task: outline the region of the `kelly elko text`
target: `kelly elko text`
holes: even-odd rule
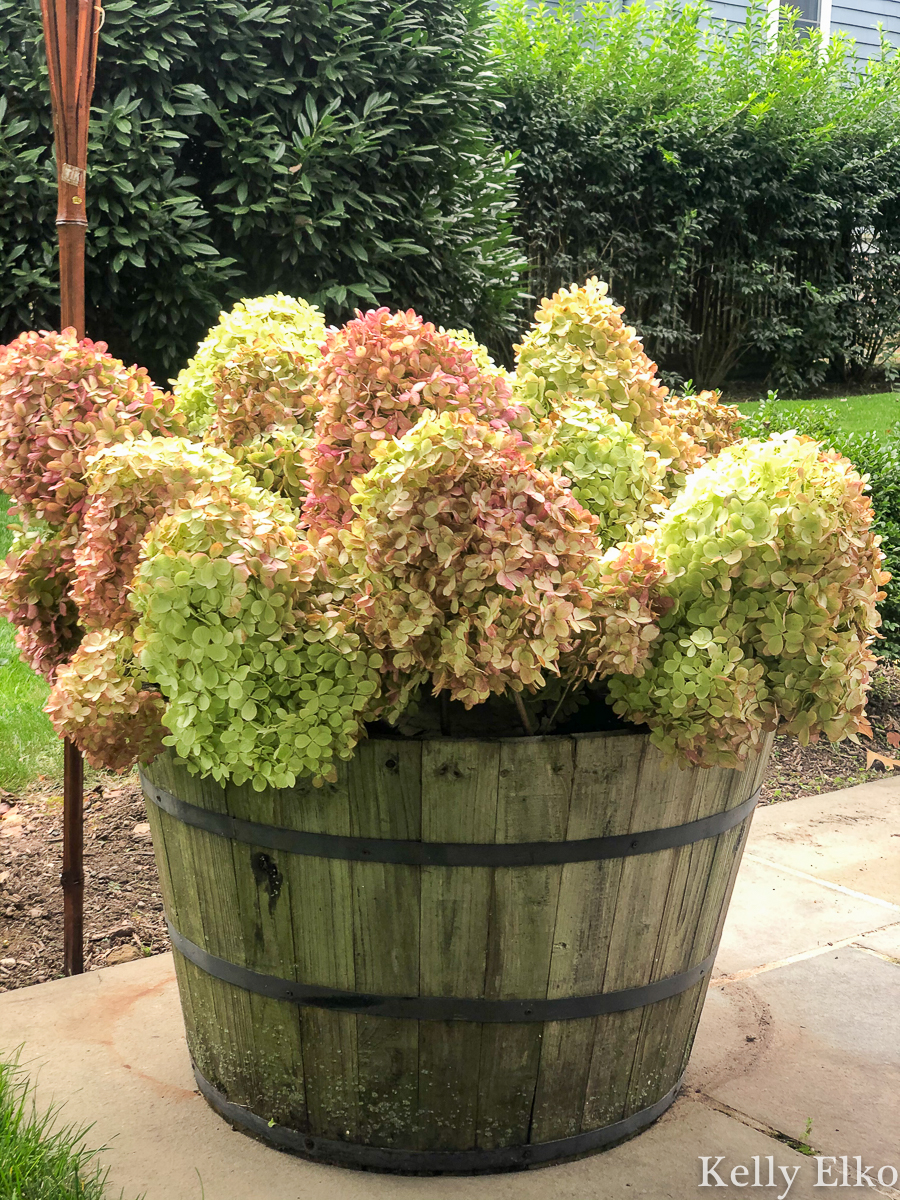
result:
[[[749,1165],[737,1164],[729,1168],[725,1163],[725,1156],[700,1156],[702,1178],[699,1187],[731,1187],[777,1188],[781,1190],[775,1200],[786,1200],[799,1173],[806,1164],[798,1164],[788,1167],[775,1164],[774,1156],[752,1156]],[[817,1156],[810,1157],[809,1167],[815,1171],[816,1176],[813,1186],[827,1188],[833,1187],[858,1188],[894,1187],[898,1180],[898,1169],[889,1164],[878,1167],[865,1165],[861,1156]]]

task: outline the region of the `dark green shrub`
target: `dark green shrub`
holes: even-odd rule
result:
[[[692,377],[701,388],[717,386],[736,372],[766,376],[795,390],[820,382],[828,372],[856,381],[874,372],[897,342],[900,320],[900,59],[887,51],[861,75],[847,39],[834,38],[825,50],[819,37],[785,24],[773,49],[764,8],[752,9],[744,26],[710,22],[702,4],[630,4],[623,12],[606,3],[530,8],[526,0],[500,0],[493,46],[505,107],[493,120],[502,145],[520,152],[519,225],[529,255],[529,292],[538,297],[596,273],[605,278],[647,341],[648,350],[669,372]]]
[[[518,254],[511,239],[512,165],[490,140],[483,113],[487,73],[482,35],[487,0],[307,0],[301,5],[233,0],[163,0],[151,6],[108,0],[101,38],[89,159],[88,332],[107,341],[115,355],[145,363],[158,378],[183,364],[220,309],[239,296],[284,291],[319,303],[331,319],[346,318],[357,304],[417,305],[437,321],[471,327],[495,342],[517,293]],[[55,328],[58,308],[55,261],[55,172],[38,0],[0,0],[0,195],[0,345],[27,328]]]

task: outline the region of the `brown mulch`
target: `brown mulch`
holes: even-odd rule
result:
[[[85,969],[90,970],[168,950],[158,878],[137,773],[122,778],[107,776],[87,793],[85,805]],[[59,885],[62,847],[62,797],[58,787],[41,780],[23,796],[0,793],[0,993],[62,976],[62,897]],[[874,736],[832,747],[826,741],[803,749],[794,738],[777,737],[761,801],[771,803],[841,789],[884,775],[886,767],[877,761],[866,765],[870,751],[895,762],[900,775],[900,668],[883,663],[876,674],[868,712]]]
[[[85,970],[89,970],[167,950],[168,946],[158,880],[146,816],[137,775],[120,778],[112,777],[87,791],[85,801]],[[62,796],[58,787],[40,781],[22,797],[0,793],[0,992],[61,977],[63,957],[63,903],[59,884],[62,850]]]
[[[860,736],[859,745],[847,740],[833,746],[825,740],[802,748],[794,737],[777,736],[761,797],[761,803],[777,802],[838,790],[881,777],[892,771],[900,772],[900,668],[883,659],[874,674],[867,712],[873,733],[871,738]]]

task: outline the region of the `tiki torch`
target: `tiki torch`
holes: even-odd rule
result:
[[[73,327],[79,339],[85,336],[85,313],[84,280],[86,220],[86,171],[90,101],[94,85],[99,30],[104,16],[98,0],[41,0],[53,119],[58,183],[57,228],[58,232],[62,329]],[[83,765],[80,751],[66,738],[64,745],[64,830],[62,884],[64,900],[64,971],[69,975],[83,972]]]

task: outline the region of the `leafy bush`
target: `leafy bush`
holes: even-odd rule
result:
[[[92,761],[120,768],[170,746],[190,769],[257,789],[291,787],[299,776],[333,780],[369,724],[380,721],[401,729],[426,728],[428,693],[479,712],[501,733],[551,731],[606,684],[618,712],[650,723],[654,739],[674,758],[707,764],[739,765],[779,719],[803,740],[824,734],[837,740],[861,727],[881,581],[879,548],[863,483],[846,459],[793,436],[731,444],[735,413],[717,405],[715,396],[671,397],[654,381],[652,365],[597,281],[553,296],[539,311],[513,380],[469,346],[406,311],[365,313],[329,333],[309,406],[296,387],[257,391],[257,368],[283,361],[277,320],[285,320],[285,354],[296,335],[295,308],[274,319],[270,343],[238,395],[213,389],[213,417],[204,442],[183,438],[169,399],[148,391],[145,408],[113,402],[94,414],[91,387],[76,371],[76,450],[63,474],[45,454],[46,421],[0,423],[0,454],[22,495],[21,551],[7,560],[1,587],[35,657],[57,676],[47,707],[57,729],[81,745]],[[4,386],[67,429],[68,409],[57,412],[46,400],[61,368],[58,353],[16,353]],[[64,486],[73,490],[67,522],[47,528],[39,516]],[[124,369],[98,358],[95,386],[104,397]],[[41,487],[27,489],[20,463],[41,464]],[[221,359],[193,381],[204,397]],[[661,458],[662,429],[682,457]],[[78,363],[97,348],[66,346]]]
[[[745,23],[713,22],[703,4],[531,3],[527,0],[499,0],[492,48],[503,106],[492,122],[501,144],[520,155],[517,225],[529,256],[529,291],[534,298],[601,272],[665,369],[716,388],[735,372],[765,376],[796,389],[816,385],[829,372],[848,380],[865,379],[889,362],[900,335],[900,58],[890,48],[861,71],[849,40],[836,33],[825,46],[818,32],[782,22],[774,48],[766,5],[752,6]]]
[[[239,296],[283,289],[305,295],[335,319],[345,320],[357,303],[414,304],[448,324],[462,324],[496,341],[517,294],[520,254],[511,236],[513,164],[491,141],[484,114],[489,77],[484,46],[486,0],[432,0],[427,4],[399,4],[394,0],[308,0],[302,5],[234,0],[166,0],[146,8],[127,0],[107,0],[89,144],[88,330],[102,335],[125,360],[145,362],[160,380],[180,368],[219,309]],[[4,65],[0,111],[0,280],[0,342],[26,328],[53,328],[59,308],[54,268],[56,185],[50,109],[38,0],[0,0],[0,60]]]
[[[326,332],[325,321],[318,309],[301,300],[280,294],[241,301],[229,313],[221,312],[218,323],[201,342],[194,357],[179,374],[174,389],[176,403],[192,433],[202,434],[216,424],[216,440],[239,443],[273,424],[281,424],[306,408],[301,398],[312,391],[314,380],[313,370],[319,359]],[[234,428],[240,418],[254,423],[252,428]]]

